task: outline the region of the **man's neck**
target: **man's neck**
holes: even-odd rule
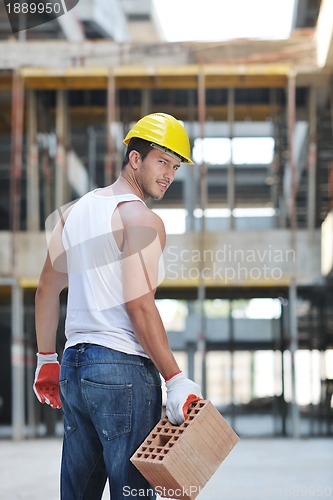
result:
[[[144,194],[142,190],[136,181],[136,179],[127,174],[126,171],[121,173],[118,179],[110,186],[115,194],[123,194],[132,193],[134,194],[143,200],[145,199]]]

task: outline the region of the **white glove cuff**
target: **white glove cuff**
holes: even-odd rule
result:
[[[50,363],[57,363],[58,355],[57,353],[50,354],[46,354],[36,353],[38,361],[37,366],[38,367],[42,366],[43,364]]]
[[[167,388],[169,391],[172,387],[177,386],[180,381],[186,379],[185,374],[184,376],[183,372],[181,372],[175,375],[170,379],[165,382]]]

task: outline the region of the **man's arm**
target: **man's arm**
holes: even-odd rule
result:
[[[38,348],[37,360],[37,365],[33,387],[36,396],[41,403],[45,403],[49,405],[53,408],[61,408],[61,403],[59,389],[59,382],[60,366],[57,360],[56,345],[56,335],[59,318],[59,314],[60,294],[67,284],[68,280],[65,263],[66,257],[62,242],[62,231],[63,223],[59,222],[52,235],[47,256],[40,278],[35,298],[35,317],[37,344]]]
[[[134,332],[139,342],[160,373],[166,381],[167,395],[166,412],[169,419],[173,424],[181,424],[187,416],[187,409],[190,402],[202,398],[199,386],[184,376],[179,367],[170,348],[165,329],[155,303],[155,290],[158,283],[158,269],[159,261],[165,245],[165,232],[163,223],[159,217],[145,208],[137,209],[130,218],[126,218],[126,210],[123,211],[124,235],[124,244],[122,264],[125,306],[132,323]]]
[[[38,352],[55,352],[56,344],[56,335],[59,319],[59,307],[60,301],[59,297],[61,292],[68,284],[68,278],[67,274],[55,270],[48,254],[41,274],[35,298],[35,313],[36,331]]]
[[[138,206],[138,210],[127,220],[127,212],[121,209],[121,214],[124,227],[124,243],[122,263],[123,281],[125,305],[128,314],[131,320],[134,332],[140,344],[151,359],[162,376],[166,379],[180,371],[169,345],[167,335],[158,310],[155,303],[155,292],[157,285],[159,260],[162,254],[165,243],[165,232],[163,223],[159,217],[145,207]]]
[[[39,352],[55,352],[56,342],[56,335],[59,318],[59,305],[60,301],[59,297],[62,290],[67,286],[68,282],[66,259],[66,253],[62,241],[62,234],[64,222],[68,215],[72,207],[70,207],[64,218],[58,222],[53,232],[49,243],[48,252],[40,277],[35,297],[35,318],[37,342]]]

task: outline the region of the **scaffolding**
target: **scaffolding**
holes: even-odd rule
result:
[[[26,405],[30,432],[36,432],[37,423],[32,392],[26,388],[32,377],[32,339],[25,337],[25,306],[31,306],[31,295],[36,287],[44,246],[41,222],[50,212],[72,200],[79,192],[78,184],[69,183],[69,173],[72,166],[68,152],[73,151],[74,129],[81,131],[82,124],[88,124],[89,154],[81,151],[81,162],[76,161],[76,181],[88,174],[88,185],[92,188],[95,183],[111,184],[119,172],[121,154],[119,136],[129,124],[149,112],[159,111],[161,105],[187,124],[192,144],[197,137],[204,141],[212,122],[227,124],[229,140],[235,138],[237,122],[272,122],[274,135],[278,138],[272,170],[273,188],[268,190],[268,201],[279,214],[277,225],[264,237],[257,232],[239,233],[236,226],[235,211],[239,203],[238,172],[232,155],[225,171],[211,169],[203,159],[197,171],[190,167],[175,187],[174,198],[166,198],[162,206],[167,207],[185,206],[188,210],[187,233],[178,237],[172,235],[169,242],[179,249],[183,247],[199,251],[196,278],[175,280],[167,276],[158,293],[159,298],[184,298],[190,302],[199,304],[199,322],[195,333],[181,348],[186,348],[189,375],[196,376],[195,355],[200,353],[200,380],[205,393],[207,388],[207,352],[219,349],[230,351],[230,372],[231,418],[235,418],[234,391],[235,352],[239,349],[255,350],[268,348],[281,353],[281,396],[284,401],[286,360],[283,353],[290,352],[291,394],[291,431],[287,431],[285,409],[273,409],[282,416],[281,432],[298,438],[300,431],[300,411],[296,395],[295,356],[300,347],[312,346],[311,341],[301,339],[297,303],[305,295],[313,304],[319,295],[323,300],[322,313],[326,314],[332,287],[322,279],[316,259],[320,245],[320,225],[328,210],[321,202],[318,190],[319,148],[318,139],[319,94],[330,78],[330,69],[308,66],[295,69],[294,59],[281,63],[234,62],[223,64],[206,61],[209,53],[201,48],[194,59],[201,60],[199,64],[171,65],[139,65],[45,67],[27,66],[0,73],[0,91],[11,89],[12,150],[10,172],[10,226],[11,256],[10,265],[2,264],[1,290],[11,290],[12,416],[12,437],[21,440],[24,436]],[[231,247],[254,245],[253,237],[258,237],[258,249],[277,248],[284,245],[296,255],[292,265],[285,267],[279,279],[232,279],[226,282],[219,277],[207,278],[203,265],[207,250],[221,248],[225,240]],[[237,341],[233,311],[234,300],[252,297],[273,297],[289,303],[281,316],[279,332],[273,341],[258,343]],[[204,303],[214,298],[229,300],[228,327],[229,336],[226,341],[211,338]],[[229,210],[228,226],[223,234],[209,231],[205,214],[210,205],[216,171],[225,184],[218,184],[217,205]],[[300,176],[296,159],[295,128],[297,119],[309,120],[309,139],[307,143],[307,175]],[[321,350],[333,347],[331,323],[321,315],[318,320],[325,323],[319,341]],[[306,193],[306,224],[300,228],[299,198],[302,188]],[[282,178],[288,179],[288,199],[283,199]],[[200,225],[193,215],[196,208],[201,210]],[[297,96],[304,99],[301,108],[297,103]],[[308,259],[309,265],[300,265],[302,258]],[[76,108],[73,104],[74,97],[81,100]],[[100,146],[104,152],[98,160]],[[257,195],[252,192],[252,204]]]

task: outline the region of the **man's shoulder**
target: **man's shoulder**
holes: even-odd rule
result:
[[[134,201],[130,203],[125,203],[123,207],[120,207],[120,215],[125,232],[126,238],[132,241],[134,240],[140,246],[147,247],[147,240],[150,244],[157,236],[163,249],[164,248],[166,236],[164,224],[161,218],[148,207],[139,201]]]
[[[120,216],[122,217],[124,224],[131,225],[136,225],[138,224],[156,227],[164,227],[162,219],[152,210],[139,200],[132,200],[134,201],[122,203],[119,207]]]

